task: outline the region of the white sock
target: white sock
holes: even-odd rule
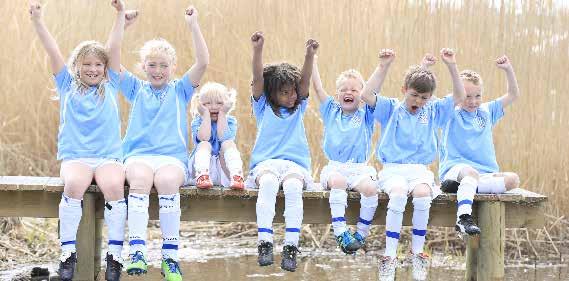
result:
[[[413,201],[414,208],[412,220],[413,229],[412,230],[413,233],[412,238],[412,254],[418,254],[423,252],[423,247],[425,242],[425,238],[427,230],[427,226],[429,218],[429,213],[432,199],[429,197],[421,197],[417,198],[414,198]]]
[[[506,190],[505,184],[504,177],[484,177],[479,180],[478,185],[478,193],[486,193],[497,194],[505,192]]]
[[[273,243],[273,235],[272,224],[275,214],[276,197],[279,189],[279,182],[275,175],[271,174],[263,174],[259,180],[259,188],[256,206],[256,210],[258,230],[258,240],[261,241],[261,240]]]
[[[459,216],[465,214],[471,215],[472,209],[473,199],[475,195],[477,186],[477,181],[474,177],[467,176],[462,179],[458,188],[457,195],[457,222]]]
[[[397,248],[401,230],[403,217],[403,212],[405,211],[405,207],[407,203],[407,197],[400,195],[395,195],[389,198],[388,209],[386,219],[386,249],[384,254],[385,256],[394,257],[396,256]]]
[[[61,249],[64,251],[76,252],[76,237],[79,225],[81,220],[82,214],[82,200],[74,199],[63,194],[59,206],[60,233],[60,237]]]
[[[108,252],[116,258],[120,258],[121,256],[123,246],[125,231],[125,227],[127,215],[127,206],[125,198],[115,201],[110,201],[105,203],[104,214],[104,219],[108,229]]]
[[[342,189],[331,189],[330,191],[329,202],[331,211],[333,231],[334,231],[334,236],[338,236],[343,233],[346,229],[345,210],[347,206],[347,192]]]
[[[158,195],[159,205],[159,218],[163,241],[162,248],[162,255],[164,259],[170,258],[178,262],[179,230],[180,232],[180,218],[181,214],[180,205],[180,194],[177,193],[172,195]]]
[[[231,178],[235,175],[243,176],[242,168],[243,164],[239,151],[235,148],[229,148],[229,149],[225,151],[224,155],[225,163],[229,171]]]
[[[128,221],[129,243],[129,250],[130,254],[134,254],[137,251],[141,251],[146,257],[146,247],[147,229],[149,217],[148,211],[149,203],[149,195],[143,194],[130,193],[128,197]]]
[[[364,238],[368,236],[370,227],[374,217],[378,204],[378,194],[370,197],[366,197],[361,193],[360,202],[360,216],[357,225],[357,232]]]
[[[302,194],[303,184],[301,180],[295,178],[291,178],[283,181],[283,189],[285,197],[285,209],[284,213],[285,221],[285,245],[291,245],[298,246],[303,216],[303,205]]]
[[[197,150],[194,157],[194,168],[196,173],[196,177],[202,175],[206,174],[209,175],[209,168],[211,160],[211,153],[209,150],[205,149],[197,149]]]

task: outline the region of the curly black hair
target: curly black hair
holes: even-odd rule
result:
[[[277,97],[278,93],[283,87],[291,85],[296,89],[298,89],[301,78],[301,72],[299,68],[291,64],[284,62],[280,63],[265,65],[263,69],[264,89],[263,89],[269,103],[275,115],[280,116],[279,107]],[[286,110],[290,113],[293,113],[299,106],[301,98],[298,97],[293,107]]]

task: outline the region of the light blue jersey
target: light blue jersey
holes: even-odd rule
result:
[[[334,101],[332,97],[328,97],[327,100],[320,105],[320,111],[324,125],[324,137],[322,145],[325,154],[328,159],[339,162],[366,163],[370,157],[372,138],[374,127],[374,108],[367,105],[359,109],[351,115],[344,115],[339,104]]]
[[[58,139],[58,147],[57,160],[67,160],[77,158],[106,158],[122,160],[120,117],[117,101],[117,97],[120,75],[108,68],[108,81],[103,83],[104,91],[104,97],[99,96],[96,87],[91,87],[81,94],[77,88],[77,85],[67,67],[63,67],[61,71],[54,76],[60,101],[60,121]]]
[[[152,88],[150,83],[139,79],[126,70],[120,85],[121,90],[131,105],[131,109],[128,127],[123,142],[123,147],[125,158],[138,155],[158,155],[175,157],[187,165],[188,161],[187,147],[188,141],[187,106],[191,99],[194,92],[194,88],[187,73],[179,80],[171,80],[162,90],[156,90]]]
[[[212,155],[219,155],[222,142],[229,140],[235,141],[237,130],[237,121],[234,116],[226,115],[228,126],[225,130],[222,139],[217,134],[217,122],[211,122],[211,136],[209,142],[212,147]],[[202,117],[198,115],[192,120],[191,127],[192,132],[194,141],[194,148],[191,155],[195,154],[196,148],[200,141],[198,138],[198,132],[201,125],[203,121]]]
[[[451,118],[454,111],[454,100],[452,96],[448,96],[441,99],[434,99],[430,101],[424,106],[414,115],[408,112],[404,103],[392,98],[388,98],[378,95],[374,115],[375,119],[381,124],[381,138],[377,150],[377,157],[384,164],[420,164],[427,165],[433,162],[437,151],[437,131],[440,126],[445,123]]]
[[[258,164],[263,161],[271,159],[279,159],[291,161],[310,171],[311,159],[303,121],[304,116],[308,103],[306,99],[302,100],[296,111],[290,114],[283,108],[281,108],[282,117],[275,115],[264,93],[257,101],[251,96],[253,111],[256,118],[257,133],[254,147],[251,154],[250,167],[251,171]]]
[[[455,109],[453,117],[447,122],[443,126],[440,154],[440,163],[439,168],[440,178],[443,179],[445,174],[454,166],[458,164],[468,164],[481,173],[492,173],[500,171],[496,159],[492,131],[495,124],[504,116],[504,112],[502,104],[498,99],[490,102],[482,104],[475,112],[468,112],[459,108]]]

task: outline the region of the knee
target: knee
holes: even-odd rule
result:
[[[226,140],[221,143],[221,148],[220,146],[221,151],[226,151],[233,148],[236,148],[236,145],[234,141],[230,140]]]
[[[167,188],[169,187],[176,188],[180,187],[183,183],[183,175],[182,173],[174,172],[170,172],[166,173],[157,173],[154,179],[154,185],[160,188]]]
[[[390,198],[387,206],[388,210],[397,213],[402,213],[405,211],[405,207],[407,203],[407,196],[399,195],[400,194],[394,195],[390,194]]]
[[[431,194],[431,190],[429,186],[425,184],[418,184],[413,190],[413,194],[412,194],[414,198],[427,197],[429,197]]]
[[[66,175],[64,182],[64,187],[65,193],[68,197],[76,199],[81,199],[84,192],[91,183],[92,181],[92,177],[78,174],[76,175]]]
[[[345,177],[341,176],[340,174],[334,173],[329,176],[327,180],[327,186],[331,189],[343,189],[345,190],[347,186],[347,182]]]
[[[362,195],[366,197],[370,197],[374,196],[378,194],[376,182],[369,178],[366,179],[360,182],[356,188]]]
[[[390,198],[391,197],[396,196],[400,196],[407,197],[408,192],[408,188],[406,186],[400,185],[396,185],[392,187],[389,193]]]
[[[201,150],[205,150],[203,149],[210,151],[212,150],[212,145],[207,141],[202,141],[198,143],[197,148],[197,149]]]
[[[505,173],[504,174],[504,183],[507,191],[515,188],[518,188],[520,185],[520,180],[519,176],[515,173],[509,172]]]
[[[479,179],[479,175],[478,171],[470,166],[467,166],[462,169],[461,170],[460,175],[461,175],[460,179],[462,180],[465,177],[471,177],[477,180]]]

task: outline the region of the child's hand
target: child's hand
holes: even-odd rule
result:
[[[117,11],[118,12],[124,11],[125,5],[123,0],[111,0],[111,4]]]
[[[253,47],[255,50],[262,49],[262,48],[264,44],[264,36],[262,32],[260,31],[256,31],[256,32],[252,34],[251,39]]]
[[[314,56],[315,55],[317,50],[319,46],[319,44],[316,40],[312,39],[308,39],[306,43],[306,54]]]
[[[427,53],[424,57],[421,63],[422,66],[427,68],[435,64],[437,59],[436,58],[436,57],[429,53]]]
[[[380,64],[383,66],[389,66],[394,60],[396,56],[396,53],[391,49],[381,49],[379,54]]]
[[[196,106],[198,106],[197,110],[198,108],[198,113],[202,116],[206,115],[205,114],[209,115],[209,109],[199,101],[198,100],[198,105]]]
[[[187,23],[191,26],[193,26],[197,24],[198,13],[197,9],[193,6],[189,6],[185,11],[185,19]]]
[[[442,48],[440,52],[441,54],[441,58],[445,64],[449,65],[450,64],[456,64],[455,54],[453,49],[448,48]]]
[[[138,16],[138,11],[136,10],[128,10],[126,11],[125,12],[125,24],[124,28],[126,29],[129,26],[133,24],[136,20]]]
[[[225,101],[221,109],[222,112],[227,113],[231,110],[232,105],[231,102],[227,101]]]
[[[508,57],[504,55],[505,56],[499,57],[496,61],[496,66],[501,69],[507,71],[512,70],[512,66]]]
[[[34,21],[41,19],[42,12],[42,8],[40,3],[36,1],[30,1],[29,4],[29,11],[31,19]]]

